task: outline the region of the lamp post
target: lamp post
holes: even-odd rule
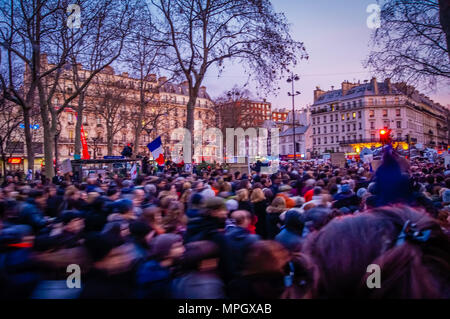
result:
[[[288,92],[288,96],[292,96],[292,114],[293,120],[292,118],[293,124],[292,122],[293,130],[293,147],[294,163],[296,160],[296,150],[295,131],[295,99],[294,101],[295,96],[302,94],[298,91],[294,91],[294,82],[299,80],[301,78],[296,74],[292,73],[288,78],[286,82],[291,83],[292,87],[291,88],[292,92]]]

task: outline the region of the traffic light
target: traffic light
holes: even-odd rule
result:
[[[383,128],[385,129],[381,129],[379,133],[380,135],[380,142],[384,145],[389,144],[391,143],[391,139],[390,134],[391,134],[391,130],[387,128]]]

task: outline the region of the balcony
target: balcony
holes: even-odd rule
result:
[[[351,144],[370,143],[381,143],[380,139],[378,138],[370,139],[372,138],[368,138],[364,139],[352,139],[338,142],[342,146],[346,146]],[[393,141],[396,142],[407,142],[406,138],[393,138]]]

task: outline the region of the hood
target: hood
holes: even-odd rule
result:
[[[138,270],[136,276],[137,282],[141,285],[143,285],[167,279],[170,277],[170,270],[161,266],[156,260],[149,260],[142,265]]]
[[[234,239],[235,240],[243,240],[247,238],[250,233],[248,230],[243,228],[239,226],[235,226],[233,227],[229,227],[227,230],[227,237],[230,237]]]
[[[303,229],[304,225],[304,222],[302,217],[301,214],[296,211],[292,210],[291,210],[286,213],[285,220],[285,227],[286,229],[297,233],[301,233]]]

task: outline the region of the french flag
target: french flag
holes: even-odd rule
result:
[[[164,165],[164,160],[163,149],[162,145],[161,138],[159,135],[158,137],[147,145],[147,146],[152,154],[152,155],[155,160],[160,166]]]

